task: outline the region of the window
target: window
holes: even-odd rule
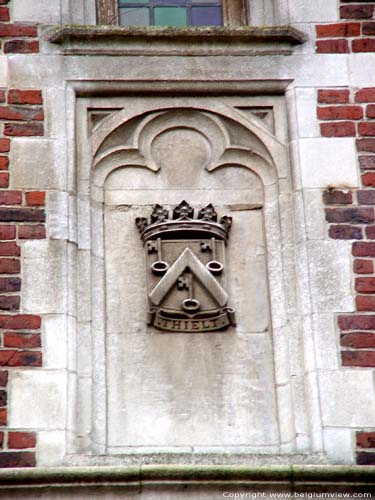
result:
[[[238,26],[247,24],[245,0],[96,0],[97,8],[97,20],[98,24],[106,25],[117,24],[124,26],[217,26],[223,25]]]
[[[222,25],[222,9],[220,0],[120,0],[119,7],[119,24],[126,26],[132,25],[143,26],[217,26]]]

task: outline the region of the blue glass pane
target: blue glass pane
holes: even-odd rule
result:
[[[121,7],[122,5],[127,6],[126,4],[129,3],[148,3],[147,0],[121,0],[120,5],[120,10],[121,12]]]
[[[191,4],[212,4],[221,5],[221,4],[220,0],[189,0],[193,3]]]
[[[154,11],[155,23],[156,26],[187,26],[187,15],[186,8],[180,7],[155,7]]]
[[[221,7],[215,7],[211,6],[207,7],[198,7],[193,6],[191,10],[191,22],[192,26],[222,26],[222,16]]]
[[[149,13],[149,8],[128,7],[130,8],[119,8],[120,14],[120,25],[125,26],[150,26]]]

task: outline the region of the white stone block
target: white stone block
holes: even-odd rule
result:
[[[66,394],[66,375],[63,371],[24,370],[20,371],[14,371],[10,372],[9,389],[9,428],[42,429],[60,430],[65,428]]]
[[[352,274],[351,243],[339,241],[320,241],[316,240],[307,242],[309,264],[310,282],[312,305],[314,311],[326,312],[339,311],[354,311],[354,300],[351,288]]]
[[[320,313],[318,314],[313,314],[312,319],[314,339],[316,364],[318,369],[339,369],[340,364],[339,361],[339,335],[337,329],[335,328],[336,320],[333,314],[324,314]]]
[[[43,348],[43,366],[46,368],[51,368],[55,369],[67,367],[67,325],[65,316],[46,316],[43,320],[43,340],[42,344]]]
[[[354,138],[308,138],[299,140],[299,152],[303,187],[312,188],[324,188],[329,186],[345,188],[346,187],[358,187],[358,179],[356,154]]]
[[[348,63],[349,85],[355,87],[372,87],[374,86],[375,62],[375,54],[367,53],[355,53],[357,54],[350,55],[348,59]]]
[[[290,22],[294,23],[297,22],[317,22],[321,23],[338,20],[338,13],[337,6],[335,1],[320,0],[316,0],[308,2],[304,0],[289,0],[289,4]]]
[[[61,314],[66,312],[67,306],[67,289],[66,285],[67,271],[66,244],[60,241],[26,241],[23,246],[22,273],[22,311],[26,313],[41,314]]]
[[[331,428],[326,428],[323,430],[324,444],[324,448],[330,462],[334,464],[344,464],[349,465],[354,463],[353,448],[354,450],[353,435],[353,430],[349,429]]]
[[[69,235],[68,220],[68,193],[59,191],[53,191],[48,194],[47,202],[48,234],[51,239],[67,240]]]
[[[66,174],[59,161],[61,148],[64,147],[62,142],[54,143],[46,139],[40,138],[14,138],[12,141],[12,146],[10,154],[10,160],[12,167],[12,174],[10,180],[10,187],[13,189],[53,189],[64,188],[65,176]]]
[[[319,371],[319,382],[323,425],[335,427],[373,427],[375,424],[375,409],[374,386],[372,370],[342,369],[338,371]]]
[[[12,18],[14,22],[30,22],[50,24],[60,24],[60,0],[36,0],[32,2],[28,0],[14,0],[12,10]]]
[[[66,445],[65,441],[66,441],[65,431],[42,431],[38,433],[37,446],[36,451],[37,463],[39,467],[51,467],[63,465],[63,461],[65,453]]]
[[[317,93],[315,88],[295,88],[296,108],[297,113],[298,135],[299,138],[320,137],[320,132],[317,119]]]
[[[327,238],[328,231],[327,224],[325,220],[325,215],[322,194],[322,190],[305,189],[303,192],[304,207],[305,225],[306,235],[309,240],[323,240]]]
[[[7,56],[0,56],[0,86],[3,87],[7,87],[8,85],[8,60]]]

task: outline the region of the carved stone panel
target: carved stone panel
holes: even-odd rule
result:
[[[265,143],[274,141],[270,129],[272,108],[267,108],[267,123],[251,112],[247,102],[245,113],[237,110],[230,100],[177,98],[169,99],[128,98],[121,109],[112,112],[94,125],[93,139],[95,179],[91,187],[95,204],[104,204],[103,250],[105,285],[106,377],[108,433],[107,450],[111,453],[123,453],[131,448],[158,447],[182,449],[221,447],[278,447],[278,434],[264,219],[265,188],[271,195],[275,180],[270,149]],[[253,111],[259,113],[259,102]]]

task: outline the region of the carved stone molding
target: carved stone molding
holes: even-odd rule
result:
[[[250,27],[246,26],[236,27],[150,27],[78,26],[64,26],[44,28],[43,39],[51,43],[60,45],[62,53],[76,55],[80,54],[161,55],[209,55],[268,55],[272,54],[287,55],[292,53],[293,47],[306,41],[306,35],[291,26],[269,27]]]

